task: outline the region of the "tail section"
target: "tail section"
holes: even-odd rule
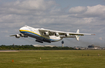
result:
[[[79,36],[77,35],[75,35],[77,41],[79,41]],[[79,30],[78,28],[76,33],[79,34]]]
[[[79,29],[78,28],[76,33],[79,33]]]

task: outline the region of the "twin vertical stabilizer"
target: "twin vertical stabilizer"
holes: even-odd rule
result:
[[[79,36],[77,35],[75,35],[77,41],[79,41]],[[76,33],[79,34],[79,30],[78,28]]]

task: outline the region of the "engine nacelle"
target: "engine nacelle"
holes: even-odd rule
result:
[[[45,32],[42,34],[46,35],[49,35],[49,32]]]
[[[15,36],[16,38],[20,38],[20,34],[16,34]]]
[[[69,37],[70,36],[68,32],[67,34],[64,35],[67,37]]]
[[[59,33],[55,33],[55,36],[59,36]]]
[[[21,37],[24,37],[24,34],[20,34]]]

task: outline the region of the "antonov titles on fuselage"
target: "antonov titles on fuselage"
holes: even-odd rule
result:
[[[76,33],[72,32],[66,32],[60,31],[52,30],[41,28],[35,28],[28,26],[24,26],[19,29],[20,33],[21,34],[12,35],[10,36],[15,36],[16,38],[25,37],[31,37],[36,39],[36,42],[40,42],[41,43],[46,42],[51,43],[52,42],[56,42],[62,40],[64,38],[77,38],[75,39],[79,41],[79,36],[90,35],[95,35],[93,34],[83,33],[79,33],[79,28]]]

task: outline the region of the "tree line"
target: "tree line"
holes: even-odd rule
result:
[[[0,45],[0,50],[76,50],[74,48],[70,47],[55,47],[57,46],[53,47],[35,47],[32,45]]]

